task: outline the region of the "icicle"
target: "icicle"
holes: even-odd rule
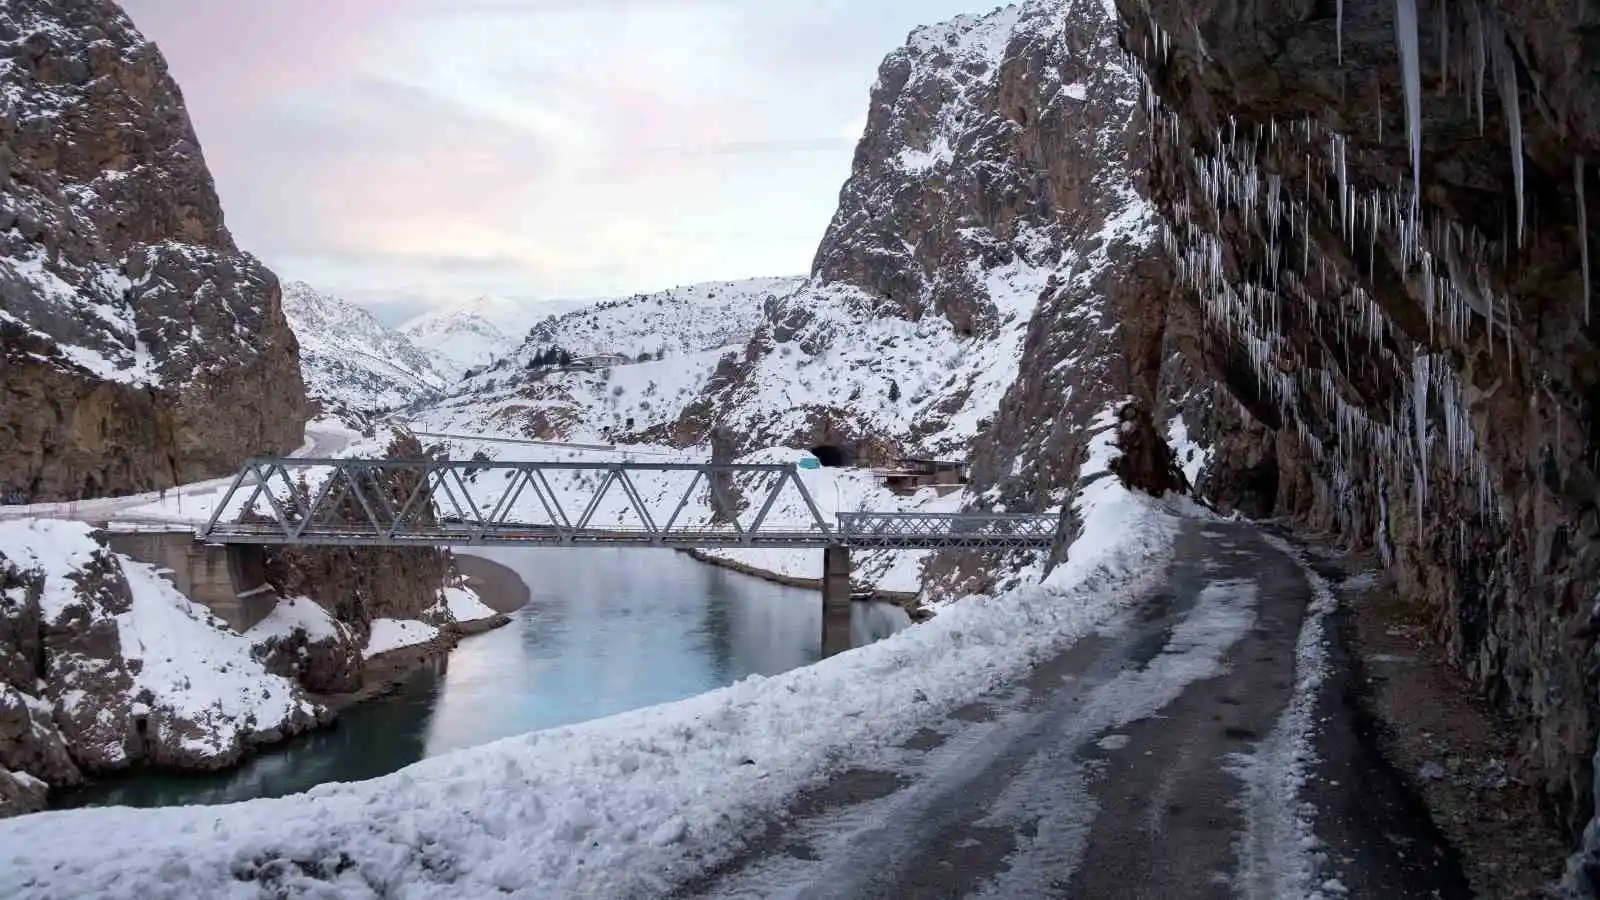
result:
[[[1400,51],[1413,176],[1413,215],[1420,207],[1421,101],[1420,66],[1420,51],[1416,0],[1396,0],[1396,19],[1397,41]]]
[[[1418,521],[1422,523],[1427,480],[1426,409],[1427,403],[1429,358],[1418,349],[1414,362],[1413,383],[1413,412],[1418,456],[1416,472],[1417,476],[1417,489]]]
[[[1342,66],[1342,35],[1343,13],[1344,0],[1337,0],[1336,5],[1336,53],[1337,62]]]
[[[1577,156],[1574,161],[1575,194],[1578,212],[1578,228],[1580,243],[1581,273],[1583,284],[1584,312],[1586,325],[1590,324],[1591,302],[1591,291],[1588,230],[1585,188],[1585,162],[1582,156]]]
[[[1473,39],[1472,53],[1474,72],[1474,89],[1476,113],[1481,137],[1484,130],[1484,89],[1487,60],[1483,19],[1484,13],[1477,2],[1473,2],[1468,5],[1472,13],[1472,24],[1470,28]]]
[[[1520,109],[1520,95],[1515,60],[1503,34],[1496,29],[1493,55],[1503,112],[1507,119],[1508,135],[1512,157],[1517,220],[1517,244],[1519,248],[1523,245],[1525,229],[1525,174],[1523,144],[1523,132]],[[1414,2],[1414,0],[1401,0],[1401,2]]]

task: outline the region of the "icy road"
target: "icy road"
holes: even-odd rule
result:
[[[1249,526],[1185,521],[1167,580],[1140,602],[1123,627],[1078,642],[1009,691],[959,709],[938,728],[917,733],[888,765],[850,770],[802,796],[736,859],[686,887],[681,897],[1076,897],[1111,898],[1455,897],[1469,894],[1430,828],[1410,818],[1398,783],[1365,758],[1344,696],[1348,686],[1329,668],[1320,621],[1303,630],[1308,611],[1331,604],[1328,586],[1276,543]],[[1350,767],[1362,768],[1361,777],[1338,777]]]

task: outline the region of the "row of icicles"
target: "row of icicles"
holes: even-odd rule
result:
[[[1358,238],[1367,237],[1369,258],[1375,258],[1379,237],[1387,232],[1402,272],[1419,281],[1432,343],[1466,344],[1476,317],[1484,320],[1489,353],[1494,354],[1498,327],[1508,358],[1512,351],[1512,304],[1492,288],[1485,263],[1493,245],[1473,229],[1425,215],[1420,203],[1421,147],[1421,68],[1416,0],[1396,0],[1397,42],[1401,58],[1412,169],[1411,188],[1359,190],[1348,176],[1349,140],[1312,119],[1240,130],[1235,118],[1210,136],[1217,155],[1197,156],[1185,146],[1182,119],[1164,107],[1140,61],[1129,58],[1142,83],[1152,140],[1186,152],[1213,215],[1208,227],[1197,218],[1195,199],[1187,194],[1173,202],[1173,221],[1164,226],[1161,238],[1183,281],[1203,298],[1208,321],[1234,336],[1246,350],[1262,390],[1295,429],[1314,459],[1332,469],[1334,485],[1319,481],[1316,489],[1327,498],[1352,496],[1359,488],[1350,476],[1363,461],[1377,471],[1380,514],[1377,545],[1388,556],[1388,488],[1402,471],[1413,481],[1419,521],[1427,500],[1432,451],[1442,452],[1449,474],[1473,480],[1479,514],[1494,520],[1499,512],[1490,471],[1473,426],[1463,384],[1447,357],[1417,343],[1407,368],[1386,345],[1401,339],[1369,294],[1313,249],[1310,229],[1313,219],[1341,236],[1353,251]],[[1412,370],[1404,380],[1411,416],[1398,418],[1400,427],[1377,421],[1339,394],[1333,373],[1300,365],[1290,377],[1272,363],[1291,352],[1281,333],[1282,289],[1302,297],[1315,330],[1331,322],[1347,347],[1353,330],[1369,341],[1368,366],[1376,360],[1394,374]],[[1516,195],[1516,241],[1521,247],[1526,231],[1521,109],[1514,55],[1499,24],[1474,0],[1468,0],[1465,28],[1457,28],[1443,3],[1439,7],[1442,82],[1470,82],[1481,132],[1484,120],[1483,87],[1491,73],[1507,118]],[[1224,271],[1222,247],[1216,236],[1228,205],[1250,213],[1263,248],[1265,285],[1247,282],[1236,290]],[[1262,150],[1296,138],[1307,146],[1325,145],[1327,156],[1305,151],[1306,200],[1287,195],[1283,175],[1260,170]],[[1584,160],[1574,161],[1586,319],[1590,308]],[[1305,421],[1299,398],[1317,396],[1333,423],[1334,457]],[[1337,291],[1339,309],[1324,311],[1312,296],[1297,289],[1314,276]],[[1170,58],[1171,41],[1152,19],[1144,48],[1164,62]],[[1299,261],[1288,258],[1283,235],[1300,232]],[[1330,504],[1348,526],[1353,504]],[[1430,399],[1439,412],[1439,428],[1430,422]],[[1328,182],[1337,184],[1337,198],[1327,197]],[[1320,192],[1319,209],[1307,201]]]

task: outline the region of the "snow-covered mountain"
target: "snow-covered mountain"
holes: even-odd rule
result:
[[[431,358],[434,369],[454,381],[474,368],[480,368],[508,355],[521,346],[530,328],[541,321],[593,304],[593,300],[534,300],[488,296],[480,296],[412,319],[402,324],[399,330]]]
[[[477,376],[461,383],[426,419],[433,430],[477,433],[502,431],[542,439],[612,439],[651,429],[670,429],[689,405],[699,399],[724,357],[739,354],[765,317],[765,308],[797,290],[805,279],[792,277],[703,283],[613,300],[601,301],[535,325],[522,345]],[[549,350],[563,350],[574,360],[608,355],[626,358],[629,363],[569,371],[534,365]]]
[[[1071,495],[1097,423],[1130,396],[1143,397],[1146,358],[1128,359],[1127,346],[1148,344],[1139,268],[1155,235],[1153,211],[1135,192],[1125,149],[1137,106],[1137,83],[1117,43],[1116,27],[1100,0],[1031,0],[1018,5],[917,30],[881,67],[853,171],[808,279],[762,285],[747,302],[681,303],[651,295],[572,314],[534,329],[524,347],[422,415],[430,430],[630,444],[749,459],[775,448],[836,450],[847,463],[878,467],[906,456],[935,456],[971,462],[972,489],[948,503],[1015,510],[1056,508]],[[948,560],[922,572],[948,589],[983,589],[993,562]],[[573,372],[542,365],[553,346],[575,357],[614,353],[633,362]],[[916,584],[921,561],[897,557],[883,561],[897,589]]]
[[[275,276],[234,242],[179,90],[159,49],[111,2],[31,1],[0,4],[0,276],[0,362],[5,388],[0,418],[0,485],[25,486],[32,500],[148,489],[219,475],[253,454],[290,451],[301,443],[306,404],[289,329],[279,311]]]
[[[392,409],[437,396],[450,380],[434,369],[431,357],[400,332],[383,325],[367,310],[338,297],[320,292],[304,282],[287,282],[283,287],[283,310],[299,341],[302,372],[309,394],[336,413]]]

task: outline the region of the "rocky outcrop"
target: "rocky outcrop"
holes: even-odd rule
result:
[[[316,694],[343,694],[357,691],[362,685],[362,646],[351,629],[340,628],[333,634],[311,634],[303,627],[284,635],[275,635],[256,645],[254,655],[270,673],[293,679],[309,692]],[[293,600],[280,600],[280,603],[298,602]]]
[[[1164,215],[1171,301],[1164,306],[1171,344],[1235,398],[1246,427],[1214,429],[1217,457],[1203,486],[1220,502],[1257,515],[1281,516],[1377,550],[1392,567],[1402,592],[1473,681],[1522,727],[1520,776],[1541,787],[1549,813],[1575,837],[1594,812],[1595,690],[1600,521],[1595,465],[1600,448],[1600,363],[1592,297],[1600,147],[1600,55],[1593,3],[1445,2],[1321,4],[1117,0],[1128,25],[1125,41],[1149,78],[1151,195]]]
[[[0,540],[12,558],[0,554],[0,783],[0,811],[27,812],[44,802],[42,788],[73,786],[89,776],[145,765],[182,769],[213,769],[233,764],[252,749],[325,723],[328,713],[306,701],[291,684],[252,665],[246,641],[178,594],[149,567],[142,567],[99,547],[87,526],[64,523],[5,523]],[[167,646],[153,645],[156,633]]]
[[[0,431],[0,487],[20,489],[36,500],[162,487],[222,473],[252,453],[287,452],[299,445],[306,409],[295,340],[283,318],[275,276],[234,244],[178,90],[159,52],[110,0],[23,0],[0,12],[0,210]]]
[[[421,619],[440,602],[442,588],[459,580],[449,551],[440,548],[286,547],[268,549],[266,563],[267,582],[283,597],[308,597],[353,631],[357,640],[364,644],[374,618]],[[405,507],[418,485],[415,473],[391,472],[362,486],[376,498],[378,491],[386,491],[395,510]],[[325,500],[333,521],[367,521],[355,493],[340,487]],[[426,454],[416,436],[400,431],[393,436],[383,455],[387,459],[426,459]],[[426,517],[432,518],[431,492],[426,490],[417,502]],[[333,647],[330,673],[343,672],[342,650]]]
[[[766,303],[765,320],[741,357],[725,361],[684,421],[700,424],[679,437],[698,442],[714,422],[737,436],[739,454],[771,445],[839,448],[851,460],[877,466],[904,455],[970,458],[988,502],[1026,505],[1066,489],[1075,475],[1073,419],[1128,391],[1114,379],[1084,378],[1084,389],[1069,397],[1038,376],[1089,363],[1115,323],[1102,301],[1152,234],[1144,203],[1130,188],[1117,159],[1129,129],[1135,80],[1117,50],[1113,26],[1101,3],[1034,1],[917,30],[881,66],[852,171],[805,288]],[[1047,461],[1033,464],[1031,450],[1055,441]]]

